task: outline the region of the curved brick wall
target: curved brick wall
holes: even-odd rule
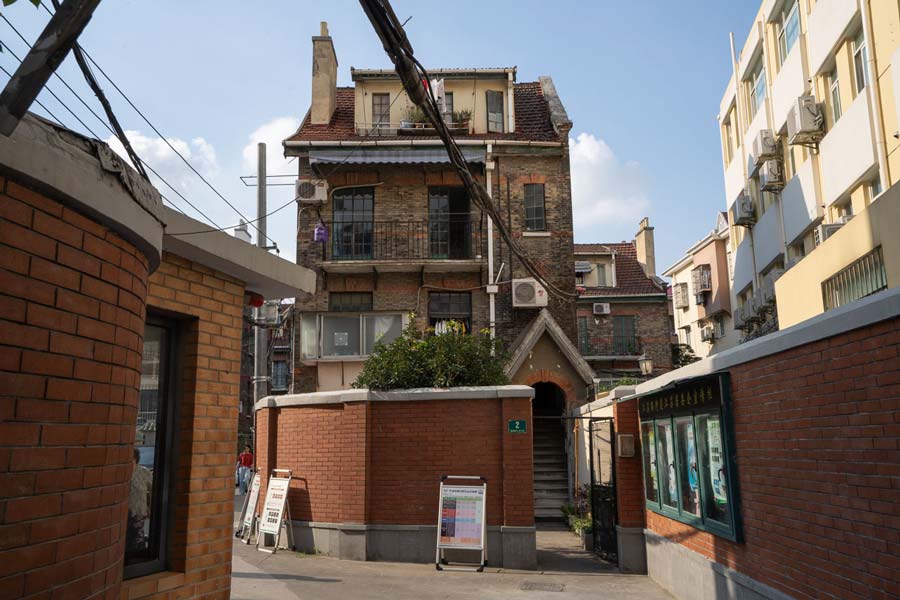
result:
[[[122,575],[122,555],[138,395],[149,263],[144,255],[107,228],[34,191],[0,177],[0,395],[0,598],[64,596],[70,598],[117,597]]]

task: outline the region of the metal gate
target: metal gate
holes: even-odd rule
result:
[[[594,418],[589,421],[589,440],[591,487],[590,495],[594,552],[606,560],[617,562],[617,535],[616,531],[617,515],[615,476],[615,434],[613,418]]]

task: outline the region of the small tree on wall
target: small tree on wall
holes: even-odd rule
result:
[[[499,340],[493,339],[484,331],[468,335],[464,333],[462,324],[451,323],[445,327],[446,332],[432,336],[433,330],[421,333],[411,322],[401,335],[389,344],[377,343],[372,354],[365,363],[353,387],[375,390],[407,389],[428,387],[491,386],[509,384],[504,368],[508,357]]]
[[[686,344],[679,343],[677,344],[672,344],[672,360],[674,368],[678,368],[697,361],[701,359],[694,354],[692,347]]]

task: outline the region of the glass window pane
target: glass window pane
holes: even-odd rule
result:
[[[700,516],[700,485],[698,460],[693,422],[692,417],[683,417],[675,420],[678,462],[680,473],[681,508],[683,512]]]
[[[360,355],[360,341],[359,316],[335,316],[327,315],[322,317],[323,338],[322,345],[322,356],[351,356]]]
[[[677,508],[678,504],[677,498],[678,494],[675,464],[675,456],[672,430],[670,421],[661,421],[656,423],[658,441],[658,470],[660,481],[661,503],[672,508]]]
[[[364,352],[366,355],[371,354],[374,349],[375,344],[379,341],[384,344],[388,344],[398,338],[402,331],[402,317],[399,315],[370,315],[364,317],[364,327],[365,337]]]
[[[703,513],[705,517],[726,525],[731,525],[729,505],[730,492],[727,487],[724,441],[721,419],[720,415],[702,415],[697,417],[698,437],[698,445],[702,467],[701,478],[704,489],[704,508]]]
[[[494,91],[486,91],[487,105],[487,128],[489,132],[503,132],[503,96],[502,92]]]
[[[659,502],[658,485],[656,448],[654,430],[652,422],[645,422],[641,424],[641,435],[643,451],[643,468],[646,498],[649,502]]]
[[[318,358],[318,343],[317,320],[317,315],[313,314],[303,314],[301,318],[301,353],[304,358]]]

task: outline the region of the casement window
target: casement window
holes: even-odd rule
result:
[[[749,101],[750,119],[752,120],[763,105],[766,95],[766,82],[765,69],[763,65],[763,58],[761,55],[757,60],[751,72],[751,77],[749,81]]]
[[[598,263],[596,266],[597,282],[597,287],[604,287],[608,286],[606,272],[606,265],[602,263]]]
[[[370,292],[329,292],[329,311],[334,312],[368,312],[373,310],[373,294]]]
[[[524,194],[525,198],[525,220],[526,230],[531,231],[541,231],[546,230],[545,205],[544,184],[525,184]]]
[[[486,92],[487,120],[487,132],[493,132],[504,133],[504,127],[503,92],[490,90]]]
[[[778,47],[779,65],[783,64],[799,36],[800,27],[799,16],[799,9],[797,0],[786,0],[783,7],[780,20],[777,25],[778,31]]]
[[[332,253],[334,259],[339,260],[368,259],[373,258],[373,245],[374,187],[356,187],[337,190],[333,193],[333,214],[334,222],[333,226]]]
[[[852,43],[852,47],[856,92],[858,94],[865,88],[868,83],[867,47],[862,29],[861,29],[857,36]]]
[[[636,323],[637,317],[632,315],[618,315],[612,317],[613,329],[613,339],[614,355],[621,356],[627,355],[632,356],[639,354],[638,340],[636,334]]]
[[[831,73],[826,76],[826,82],[828,86],[831,112],[831,124],[832,126],[839,120],[842,115],[842,110],[840,94],[840,90],[837,67]]]
[[[590,346],[589,317],[585,316],[577,316],[577,332],[580,351],[585,356],[590,355]]]
[[[737,505],[737,478],[729,403],[727,375],[721,374],[694,380],[640,399],[641,437],[645,497],[647,509],[734,541],[741,541],[741,528]]]
[[[585,284],[585,277],[584,279],[585,274],[580,272],[575,274],[575,277],[576,285],[580,286],[584,286]]]
[[[404,324],[403,315],[383,313],[357,314],[344,313],[332,314],[313,314],[302,314],[301,321],[300,342],[302,358],[309,360],[348,357],[362,357],[370,355],[378,342],[388,344],[401,335]]]
[[[448,321],[456,321],[462,323],[466,332],[470,332],[472,312],[471,307],[471,294],[467,292],[429,292],[428,309],[429,325],[439,333],[445,328]]]
[[[177,383],[179,377],[176,353],[180,346],[177,325],[174,321],[157,318],[151,315],[145,324],[141,370],[141,389],[135,425],[135,443],[133,449],[133,469],[128,498],[129,508],[125,535],[124,578],[133,578],[168,569],[168,536],[175,499],[173,478],[176,441],[174,419],[177,414]]]
[[[289,375],[289,370],[287,360],[274,360],[272,364],[272,369],[271,388],[275,391],[283,391],[288,389]]]
[[[727,167],[731,162],[734,156],[735,145],[734,140],[734,127],[731,118],[732,112],[729,112],[722,125],[722,141],[725,163]]]
[[[454,111],[454,97],[452,92],[445,92],[444,97],[444,110],[445,120],[452,120],[452,115]]]
[[[373,124],[376,129],[387,128],[390,126],[390,95],[387,93],[372,93],[372,108]]]

